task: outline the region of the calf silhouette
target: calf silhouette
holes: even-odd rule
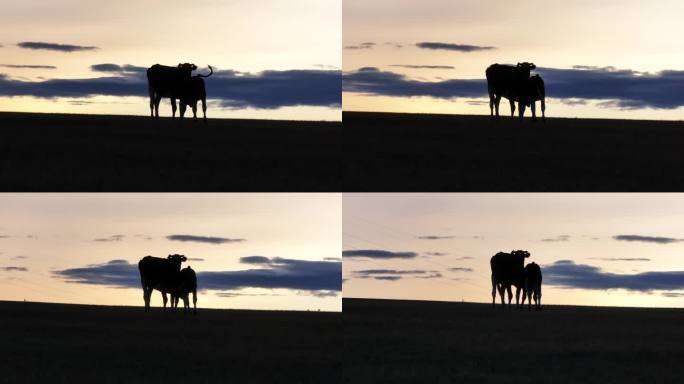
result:
[[[197,301],[197,280],[195,271],[189,266],[180,271],[175,289],[172,292],[171,303],[174,308],[177,308],[179,299],[182,299],[184,304],[184,312],[186,313],[190,310],[189,299],[189,293],[192,293],[193,299],[193,314],[197,313],[196,305]]]
[[[166,66],[158,64],[154,65],[147,70],[148,88],[150,100],[151,117],[159,117],[159,104],[162,98],[166,97],[170,98],[172,106],[172,118],[175,118],[176,109],[176,99],[179,99],[182,93],[184,85],[190,80],[192,71],[197,69],[196,64],[184,63],[174,67]]]
[[[180,98],[180,119],[184,117],[186,106],[191,107],[193,114],[193,121],[197,121],[197,101],[202,100],[203,120],[206,124],[206,90],[203,78],[211,76],[213,73],[213,68],[209,65],[210,73],[207,75],[198,74],[185,81],[182,88]]]
[[[490,65],[486,70],[487,85],[490,102],[490,114],[493,118],[496,111],[496,117],[499,118],[499,105],[502,97],[508,98],[512,106],[513,100],[527,99],[525,95],[529,86],[530,71],[537,67],[532,63],[525,62],[519,63],[515,66],[510,65],[494,64]]]
[[[511,306],[512,296],[511,286],[516,285],[516,304],[519,304],[520,291],[524,285],[524,259],[530,256],[529,252],[522,250],[517,250],[510,253],[499,252],[493,256],[490,260],[492,288],[492,307],[495,307],[497,289],[499,291],[502,306],[505,306],[504,291],[508,291],[508,305]]]
[[[541,101],[542,120],[545,121],[545,85],[543,79],[538,75],[534,75],[529,78],[523,91],[515,98],[510,98],[509,100],[511,111],[511,115],[513,118],[515,111],[515,102],[519,102],[519,113],[521,118],[524,116],[525,108],[530,106],[533,121],[536,121],[536,101]]]
[[[146,256],[140,260],[138,264],[145,305],[145,309],[149,311],[152,291],[157,288],[162,294],[164,307],[166,307],[167,300],[166,293],[172,292],[178,285],[181,263],[188,259],[183,255],[174,254],[169,256],[165,259],[151,256]]]
[[[528,309],[531,309],[532,304],[532,300],[534,297],[535,304],[535,308],[540,311],[541,307],[541,299],[542,293],[541,289],[542,281],[542,277],[541,268],[536,263],[532,262],[525,267],[525,293],[527,294],[528,302]]]

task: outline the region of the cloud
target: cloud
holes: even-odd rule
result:
[[[410,69],[452,69],[456,68],[454,66],[440,65],[413,65],[395,64],[389,65],[393,67],[398,67]]]
[[[213,75],[205,80],[208,98],[221,108],[234,109],[254,108],[261,109],[275,109],[283,107],[308,106],[339,108],[341,104],[341,72],[337,70],[286,70],[282,71],[270,70],[254,74],[227,70],[215,70]],[[115,64],[98,64],[93,66],[97,71],[107,73],[105,77],[73,79],[48,79],[41,81],[25,81],[10,78],[6,75],[0,73],[0,96],[30,96],[42,98],[84,98],[96,96],[129,96],[148,97],[148,86],[144,71],[138,71],[136,66],[129,65],[119,66],[124,71],[120,71]]]
[[[590,257],[589,259],[599,260],[608,261],[651,261],[651,259],[649,258],[625,258],[605,257]]]
[[[129,73],[145,73],[146,75],[147,68],[128,64],[124,65],[113,64],[109,63],[99,64],[91,65],[91,70],[96,72],[115,73],[122,73],[120,74]]]
[[[617,235],[612,237],[615,240],[621,241],[636,242],[645,242],[662,244],[666,244],[678,242],[682,241],[682,239],[673,238],[669,237],[649,236],[635,235]]]
[[[48,50],[66,52],[86,51],[99,49],[98,47],[90,46],[83,46],[67,44],[62,44],[42,42],[21,42],[16,45],[24,49],[42,50]]]
[[[342,261],[342,258],[338,257],[324,257],[323,260],[328,261]]]
[[[542,268],[544,284],[558,286],[564,288],[574,288],[599,290],[622,289],[633,291],[647,292],[655,290],[663,290],[668,291],[684,289],[684,271],[665,271],[643,272],[632,274],[620,274],[605,272],[598,267],[581,264],[576,264],[570,260],[560,260],[551,265],[547,265]]]
[[[399,276],[375,276],[374,279],[378,280],[393,281],[397,281],[401,279],[403,277]]]
[[[344,49],[356,50],[367,49],[372,49],[377,44],[373,42],[365,42],[357,45],[353,45],[345,46]]]
[[[119,234],[117,235],[112,235],[108,237],[104,238],[97,238],[91,241],[98,242],[117,242],[122,241],[125,237],[125,235],[121,235]]]
[[[496,49],[495,47],[487,46],[479,46],[463,44],[456,44],[437,42],[421,42],[416,44],[416,46],[423,49],[440,50],[444,50],[464,52],[470,52]]]
[[[665,297],[673,298],[677,298],[684,297],[684,293],[680,292],[662,292],[661,295]]]
[[[251,293],[243,293],[240,291],[232,291],[228,292],[218,292],[214,295],[221,297],[227,298],[242,297],[262,297],[269,296],[267,297],[276,296],[283,296],[282,294],[270,293],[261,293],[257,294]]]
[[[672,109],[684,106],[684,71],[666,70],[654,73],[646,73],[629,70],[621,70],[610,67],[575,66],[569,69],[547,68],[538,67],[536,71],[544,78],[548,97],[575,102],[579,100],[602,100],[598,107],[627,109],[646,108]],[[466,98],[481,98],[487,96],[486,79],[453,79],[438,81],[424,81],[408,78],[407,76],[367,66],[356,71],[346,72],[343,76],[343,91],[374,95],[404,97],[413,97],[422,96],[445,99]]]
[[[300,260],[276,257],[268,259],[263,268],[231,271],[197,271],[198,286],[199,290],[226,291],[240,290],[246,288],[289,289],[319,294],[323,291],[341,291],[342,285],[341,278],[342,262],[332,262]],[[137,264],[133,264],[123,260],[113,260],[106,263],[54,271],[53,276],[71,283],[90,284],[119,288],[140,288],[140,279]]]
[[[12,236],[6,235],[0,235],[0,239],[4,239],[9,238]]]
[[[361,270],[352,272],[355,278],[396,281],[403,277],[409,277],[423,279],[441,278],[442,274],[437,271],[417,270],[405,270],[383,269],[369,269],[365,270]]]
[[[456,260],[470,260],[474,258],[470,256],[461,256],[453,259]]]
[[[25,267],[9,266],[5,267],[0,267],[0,269],[1,269],[7,272],[26,272],[29,270]]]
[[[203,258],[188,257],[187,260],[190,261],[199,261],[197,262],[205,261],[205,259]]]
[[[239,238],[228,238],[208,236],[204,236],[181,234],[175,234],[166,236],[167,239],[172,241],[191,242],[196,242],[214,244],[233,243],[246,241],[245,239]]]
[[[540,240],[540,241],[545,242],[568,242],[571,236],[567,235],[560,235],[552,238],[545,238]]]
[[[54,69],[58,68],[56,66],[48,65],[33,65],[11,64],[0,64],[0,67],[8,68],[21,69]]]
[[[240,260],[241,263],[250,264],[264,264],[268,265],[272,262],[271,261],[268,257],[260,256],[249,256],[245,257],[241,257]]]
[[[28,256],[20,255],[16,256],[13,257],[9,259],[13,260],[21,260],[28,259]],[[1,252],[0,254],[2,254]]]
[[[451,267],[453,268],[448,268],[449,271],[454,272],[473,272],[473,270],[472,268],[460,267]]]
[[[449,254],[450,253],[436,252],[426,252],[425,255],[428,256],[437,256],[437,257],[441,256],[445,256]]]
[[[453,236],[444,236],[430,235],[426,235],[424,236],[417,236],[417,239],[428,240],[437,240],[448,239],[452,239],[455,237]]]
[[[376,259],[409,258],[415,258],[418,254],[415,252],[397,252],[382,250],[348,250],[343,252],[343,257],[352,258],[372,258]]]

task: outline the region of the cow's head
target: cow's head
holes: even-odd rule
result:
[[[536,69],[536,64],[527,62],[517,63],[517,67],[524,70],[528,70],[527,71]]]
[[[191,72],[192,71],[197,70],[197,66],[195,64],[187,63],[179,63],[178,66],[179,69],[186,70]]]
[[[186,256],[178,254],[172,254],[174,255],[169,255],[168,254],[167,259],[171,261],[176,262],[179,264],[183,262],[187,261],[187,260]]]
[[[521,250],[513,250],[512,252],[511,250],[511,255],[522,257],[524,260],[524,258],[528,258],[530,255],[531,254],[527,251]]]

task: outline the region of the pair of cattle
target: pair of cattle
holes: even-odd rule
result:
[[[166,307],[168,293],[171,297],[170,307],[175,308],[177,307],[179,299],[183,300],[185,312],[189,311],[190,307],[189,302],[189,293],[192,293],[193,299],[193,313],[196,313],[196,301],[197,281],[195,272],[189,266],[181,270],[181,263],[188,259],[183,255],[174,254],[169,256],[165,259],[151,256],[146,256],[139,261],[138,266],[140,274],[143,291],[143,296],[146,310],[150,309],[150,301],[153,290],[156,289],[162,293],[164,307]]]
[[[525,259],[531,255],[528,251],[518,250],[509,253],[499,252],[490,258],[492,289],[492,305],[495,306],[496,296],[496,290],[500,294],[502,306],[505,306],[504,297],[504,291],[508,291],[508,305],[511,306],[512,296],[511,286],[516,286],[516,304],[519,306],[524,306],[526,296],[528,300],[528,309],[531,309],[532,303],[532,299],[534,299],[536,309],[541,309],[541,292],[542,276],[540,267],[534,262],[524,265]],[[519,300],[521,289],[523,293],[522,304]]]
[[[523,62],[525,63],[519,63],[515,66],[509,65],[493,64],[486,69],[486,74],[488,90],[490,102],[490,113],[493,117],[496,110],[496,116],[499,117],[499,104],[502,97],[508,98],[511,109],[511,117],[515,112],[515,102],[519,103],[519,115],[522,120],[526,106],[531,108],[533,120],[536,120],[536,101],[541,101],[542,120],[545,120],[545,88],[543,79],[538,75],[530,76],[530,71],[537,67],[532,63]]]
[[[159,105],[162,98],[170,98],[172,106],[173,118],[175,118],[176,109],[176,100],[179,99],[180,113],[180,119],[184,117],[186,106],[192,107],[193,115],[193,120],[197,120],[197,103],[201,99],[204,118],[204,122],[206,122],[206,90],[203,78],[213,75],[213,68],[209,65],[210,73],[207,75],[198,74],[192,77],[192,71],[197,69],[196,64],[185,63],[180,64],[176,67],[164,66],[159,64],[155,64],[147,70],[148,88],[150,100],[151,117],[159,117]]]

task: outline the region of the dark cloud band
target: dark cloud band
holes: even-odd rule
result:
[[[87,51],[100,49],[94,46],[83,46],[68,44],[64,44],[41,42],[21,42],[16,45],[24,49],[42,50],[46,50],[66,52]]]
[[[348,250],[343,252],[343,257],[352,258],[365,258],[384,259],[401,258],[399,259],[415,258],[418,254],[415,252],[397,252],[382,250]]]
[[[487,46],[480,46],[464,44],[457,44],[438,42],[421,42],[416,44],[417,48],[436,50],[446,50],[451,51],[466,52],[466,53],[478,51],[491,50],[495,49],[495,47]]]
[[[656,290],[662,290],[667,291],[684,289],[684,271],[668,271],[644,272],[633,274],[620,274],[605,272],[598,267],[581,264],[576,264],[570,260],[561,260],[543,267],[543,274],[544,284],[557,286],[565,288],[574,288],[600,290],[613,289],[621,289],[645,292]]]
[[[183,234],[175,234],[166,236],[167,239],[173,241],[190,242],[194,242],[214,244],[234,243],[239,242],[244,242],[246,239],[238,238],[228,238],[208,236],[189,235]]]

